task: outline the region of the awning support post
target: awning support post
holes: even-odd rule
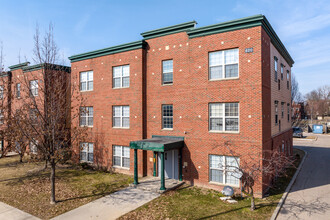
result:
[[[153,164],[154,162],[153,167],[153,176],[156,177],[156,154],[157,156],[156,152],[153,152],[154,157],[153,160]]]
[[[160,190],[166,190],[165,185],[165,174],[164,170],[165,166],[164,156],[164,152],[161,152],[161,185]]]
[[[134,149],[134,185],[137,185],[138,183],[138,162],[137,149]]]
[[[182,148],[180,148],[179,151],[179,180],[182,181],[183,180],[182,175],[182,171],[183,165],[182,160],[183,162],[182,153]]]

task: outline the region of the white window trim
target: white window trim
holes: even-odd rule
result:
[[[162,60],[162,85],[173,85],[174,77],[174,63],[173,59],[169,59],[167,60]],[[164,62],[166,62],[167,61],[172,61],[172,71],[164,71]],[[172,82],[164,82],[164,74],[168,74],[166,73],[172,73]]]
[[[18,98],[18,100],[21,96],[21,84],[20,83],[16,83],[16,98]]]
[[[80,111],[79,113],[79,123],[80,127],[93,127],[94,121],[93,119],[93,124],[91,125],[89,125],[89,118],[93,118],[94,116],[94,111],[93,106],[81,106],[80,109],[81,112],[81,110],[81,108],[84,108],[86,112],[85,111],[86,116],[81,116],[81,113]],[[86,124],[84,125],[81,124],[81,119],[82,117],[86,118]],[[93,110],[93,115],[91,116],[86,108],[92,108]]]
[[[112,155],[113,154],[112,158],[113,164],[114,164],[114,157],[120,157],[120,165],[121,166],[117,165],[113,165],[114,168],[126,169],[128,170],[131,168],[127,167],[123,167],[123,158],[128,158],[130,161],[130,155],[129,153],[129,157],[123,156],[123,148],[129,148],[129,152],[130,152],[130,148],[128,146],[114,145],[113,146],[113,151]],[[121,154],[120,156],[118,155],[114,155],[114,148],[116,147],[120,147],[121,149]]]
[[[162,112],[161,111],[162,119],[162,130],[173,130],[174,125],[174,109],[172,104],[163,104],[161,108],[162,108],[161,110]],[[163,113],[163,106],[170,106],[168,105],[172,106],[172,113],[173,115],[171,116],[163,116],[164,111]],[[164,118],[172,118],[172,128],[164,128]]]
[[[113,111],[113,115],[112,119],[113,121],[112,125],[113,123],[113,128],[129,129],[130,127],[130,106],[128,105],[125,105],[121,106],[113,106],[112,111]],[[115,110],[114,112],[114,107],[120,107],[121,116],[120,114],[120,116],[115,116],[114,114]],[[123,116],[123,107],[128,107],[129,109],[129,116]],[[127,127],[123,127],[123,118],[128,118],[129,122],[129,126]],[[114,126],[114,119],[116,118],[120,118],[120,126]]]
[[[92,69],[91,71],[83,71],[79,73],[79,88],[80,92],[84,92],[93,91],[93,89],[89,89],[88,84],[90,82],[92,82],[93,85],[94,83],[93,84],[94,77]],[[86,82],[86,90],[82,90],[81,85],[82,82]],[[87,74],[86,77],[86,81],[82,81],[82,76],[81,78],[82,73],[86,73]],[[93,80],[88,80],[88,74],[91,73],[93,77]],[[94,89],[94,84],[93,87]]]
[[[113,89],[128,88],[130,87],[130,66],[128,63],[128,65],[116,66],[112,68],[113,80]],[[115,77],[114,73],[114,69],[116,68],[120,68],[121,70],[121,76],[117,77]],[[128,66],[129,69],[128,76],[123,76],[123,68],[125,67]],[[129,79],[129,86],[125,86],[124,88],[123,83],[123,78],[125,78],[128,77]],[[114,79],[117,79],[120,78],[120,85],[119,87],[115,87]]]
[[[238,180],[238,184],[230,184],[226,183],[226,173],[228,172],[227,168],[226,170],[226,158],[229,157],[234,157],[232,156],[228,156],[220,155],[210,154],[208,160],[209,158],[209,183],[213,184],[222,185],[228,185],[236,187],[238,187],[240,184]],[[216,170],[223,171],[223,183],[212,181],[210,181],[211,177],[210,172],[211,169]],[[222,163],[222,168],[211,168],[210,165],[210,156],[216,156],[221,157],[223,158]],[[238,163],[240,163],[240,159],[241,158],[233,156],[238,159]],[[232,172],[233,171],[229,171],[230,172]]]
[[[208,59],[209,66],[208,70],[209,74],[208,75],[209,81],[229,80],[234,79],[239,79],[240,74],[239,76],[240,70],[239,72],[240,64],[239,48],[232,48],[232,49],[221,50],[209,52],[208,57],[209,61]],[[238,50],[238,63],[237,61],[238,67],[238,73],[236,77],[225,77],[225,66],[228,65],[232,65],[237,63],[231,63],[225,64],[225,51],[231,50],[235,50],[236,49]],[[211,70],[211,67],[221,66],[221,65],[210,65],[210,55],[211,53],[215,53],[218,52],[222,52],[222,60],[223,60],[222,64],[222,78],[215,79],[211,79],[210,75],[211,73],[210,68]]]
[[[212,133],[239,133],[240,131],[240,103],[236,102],[226,102],[224,103],[209,103],[209,122],[209,132]],[[234,104],[232,103],[237,103],[238,105],[238,116],[225,116],[225,104]],[[226,131],[225,128],[226,130],[225,119],[228,118],[237,118],[238,120],[238,130],[236,131]],[[223,107],[223,115],[218,117],[213,117],[210,115],[211,113],[211,105],[214,104],[221,104]],[[211,130],[211,118],[220,118],[222,117],[223,126],[223,130]]]
[[[90,164],[94,163],[94,143],[90,142],[81,142],[80,145],[80,163],[90,163]],[[93,161],[89,161],[88,158],[88,153],[93,153]],[[84,153],[86,153],[86,159],[88,160],[83,160],[81,159],[81,155],[82,151]],[[83,144],[87,144],[87,151],[84,151],[82,145],[85,145]],[[90,151],[90,147],[89,146],[91,143],[93,146],[93,151]]]

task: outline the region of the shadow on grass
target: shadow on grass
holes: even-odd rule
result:
[[[200,218],[198,219],[208,219],[216,217],[221,215],[226,214],[237,211],[247,208],[250,208],[250,205],[246,205],[248,206],[244,206],[237,208],[233,209],[222,212],[221,212],[211,215]],[[259,209],[266,207],[273,207],[277,206],[277,203],[273,202],[272,203],[266,204],[262,204],[256,205],[256,210],[250,212],[254,212],[258,210]]]

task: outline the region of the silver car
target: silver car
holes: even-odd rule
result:
[[[293,127],[293,137],[297,137],[302,138],[303,136],[303,132],[301,128],[299,127]]]

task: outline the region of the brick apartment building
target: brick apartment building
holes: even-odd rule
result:
[[[80,108],[87,109],[75,123],[89,127],[88,141],[76,146],[74,152],[81,162],[88,162],[120,172],[144,176],[159,176],[183,180],[192,184],[218,189],[225,184],[239,188],[239,180],[231,175],[229,165],[243,160],[253,146],[255,151],[260,153],[276,150],[292,154],[292,140],[290,104],[291,98],[290,85],[291,67],[295,63],[263,14],[203,27],[195,28],[197,23],[193,21],[142,33],[143,40],[76,55],[69,57],[72,67],[71,82],[80,85],[80,92],[86,103]],[[261,197],[266,190],[269,180],[262,176],[255,190]],[[229,152],[229,147],[237,153],[236,160]]]
[[[1,92],[5,87],[5,96],[0,94],[0,97],[5,97],[6,101],[11,105],[6,105],[7,115],[14,115],[17,111],[22,110],[22,106],[35,101],[37,105],[30,105],[29,117],[36,117],[36,111],[35,106],[38,106],[38,110],[41,111],[40,114],[44,114],[43,110],[47,104],[44,97],[47,91],[55,90],[53,86],[58,83],[52,83],[52,86],[45,86],[45,80],[54,78],[65,87],[65,85],[69,85],[71,77],[70,75],[71,69],[67,66],[44,64],[30,65],[29,61],[15,65],[9,66],[10,70],[1,76],[5,79],[1,81],[0,90]],[[38,140],[30,141],[27,151],[31,153],[37,153],[37,147],[35,146]],[[5,145],[9,145],[13,146],[9,150],[15,150],[15,143],[11,143],[3,135],[2,140],[2,149]],[[5,129],[6,122],[0,120],[3,124],[1,130]],[[69,96],[66,96],[67,102],[70,102]],[[3,117],[1,113],[0,118]],[[63,123],[67,123],[65,120]]]

